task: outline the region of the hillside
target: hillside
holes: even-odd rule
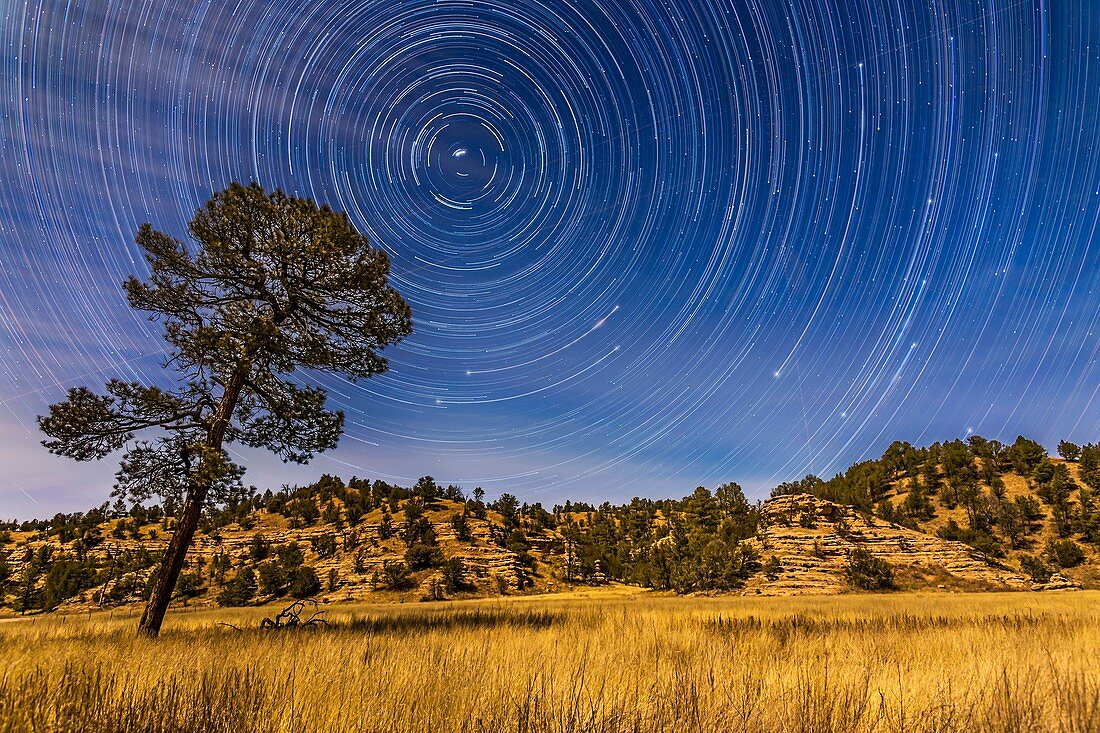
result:
[[[917,448],[902,442],[894,442],[879,459],[860,462],[827,482],[813,476],[776,487],[772,497],[800,492],[854,507],[863,515],[872,516],[892,526],[968,544],[990,562],[1017,571],[1036,584],[1100,586],[1100,507],[1096,501],[1100,485],[1100,445],[1078,446],[1062,441],[1062,457],[1048,456],[1042,446],[1022,436],[1010,445],[972,435],[969,439]]]
[[[1100,587],[1100,522],[1090,482],[1100,484],[1100,453],[1093,445],[1067,451],[1073,460],[1047,457],[1039,446],[1022,438],[1010,446],[975,438],[919,449],[896,442],[880,460],[864,461],[826,482],[813,476],[777,487],[769,500],[753,506],[735,483],[710,491],[701,487],[680,501],[637,499],[621,506],[566,503],[550,511],[505,494],[487,505],[479,488],[469,498],[455,486],[442,487],[426,476],[412,488],[326,476],[310,486],[243,495],[226,506],[211,509],[197,535],[176,594],[176,603],[195,605],[248,605],[298,596],[322,603],[371,599],[412,600],[563,591],[578,585],[617,582],[680,593],[719,592],[767,595],[838,593],[858,589],[1014,590]],[[138,603],[174,524],[171,502],[150,507],[101,506],[88,512],[7,525],[0,532],[0,606],[8,613],[107,607]]]
[[[218,528],[206,527],[196,535],[177,595],[179,603],[191,605],[234,605],[295,596],[326,602],[386,598],[401,600],[443,596],[448,559],[460,562],[460,576],[451,578],[445,594],[450,597],[557,590],[558,583],[551,573],[534,570],[548,567],[559,538],[550,533],[524,533],[522,543],[505,531],[499,515],[486,511],[484,518],[465,513],[462,501],[438,500],[423,509],[422,518],[410,522],[401,510],[396,517],[378,508],[366,514],[352,526],[343,521],[319,520],[308,527],[260,508]],[[172,520],[145,521],[128,516],[108,519],[68,541],[44,531],[9,531],[6,545],[9,569],[4,602],[20,610],[26,570],[36,564],[42,569],[31,593],[42,606],[76,610],[140,602],[145,584],[166,544]],[[254,591],[241,601],[218,598],[247,569],[252,571]],[[411,561],[408,538],[417,533],[420,540],[431,537],[430,543],[412,545],[429,548],[422,567]],[[461,531],[453,522],[455,516],[464,517]]]
[[[1032,478],[1010,471],[1000,475],[1004,492],[1003,500],[1022,509],[1013,516],[1003,516],[992,522],[986,530],[972,534],[967,531],[982,524],[980,519],[969,517],[967,505],[938,502],[934,516],[917,521],[917,528],[924,533],[968,540],[994,560],[1029,574],[1029,568],[1041,581],[1047,572],[1063,576],[1070,581],[1091,588],[1100,587],[1100,559],[1093,528],[1087,525],[1093,521],[1092,490],[1080,481],[1079,464],[1054,458],[1048,462],[1054,466],[1064,466],[1072,482],[1066,485],[1063,498],[1048,502],[1038,494],[1043,488]],[[893,504],[904,506],[913,482],[906,478],[892,485],[888,498]],[[985,496],[979,495],[978,504],[998,501],[989,485],[978,483]],[[1019,520],[1019,529],[1005,526]]]
[[[763,523],[754,541],[759,545],[761,554],[776,558],[778,565],[773,571],[754,574],[746,583],[743,594],[777,595],[834,594],[851,590],[846,573],[850,553],[857,548],[864,548],[893,567],[897,587],[913,589],[932,587],[966,591],[991,590],[1024,590],[1033,587],[1020,573],[993,564],[981,553],[961,542],[946,540],[880,520],[847,507],[823,500],[808,494],[778,496],[762,506]]]

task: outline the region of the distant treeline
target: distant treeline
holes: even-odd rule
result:
[[[321,557],[338,551],[335,535],[348,536],[374,511],[374,530],[383,541],[393,536],[396,521],[404,525],[405,565],[393,568],[392,588],[409,579],[408,573],[446,565],[424,511],[438,505],[457,507],[451,520],[460,541],[473,543],[467,522],[474,517],[500,528],[491,534],[499,545],[515,552],[525,567],[537,572],[529,541],[536,535],[553,536],[554,572],[567,582],[617,581],[679,592],[734,589],[766,565],[755,545],[744,541],[756,535],[761,513],[735,482],[711,490],[700,486],[681,500],[635,498],[625,504],[570,502],[549,509],[505,493],[488,503],[481,487],[467,493],[455,485],[442,486],[428,475],[409,488],[381,481],[325,475],[312,484],[262,492],[247,488],[205,512],[200,531],[212,536],[231,524],[251,530],[261,511],[284,516],[291,527],[331,526],[334,541],[312,548]],[[805,493],[846,505],[890,522],[925,531],[941,510],[964,509],[963,520],[937,524],[938,535],[967,543],[994,558],[1015,552],[1022,568],[1040,582],[1058,568],[1080,563],[1085,557],[1077,541],[1100,545],[1100,514],[1095,495],[1100,489],[1100,446],[1059,443],[1060,461],[1053,461],[1039,443],[1020,436],[1013,444],[973,437],[918,448],[901,441],[891,444],[880,458],[861,462],[826,481],[813,475],[774,487],[772,496]],[[145,548],[115,554],[105,560],[90,552],[109,534],[115,538],[150,539],[172,532],[175,504],[127,506],[122,500],[86,511],[0,525],[0,548],[10,544],[16,530],[65,545],[63,552],[50,548],[0,551],[0,594],[15,593],[9,604],[21,609],[50,608],[84,589],[103,584],[105,578],[128,578],[155,561]],[[257,550],[255,572],[268,572],[267,586],[283,592],[300,580],[299,588],[318,593],[321,587],[315,575],[307,578],[300,559],[279,565]],[[1023,477],[1029,490],[1009,496],[1003,477],[1010,473]],[[119,601],[142,591],[115,581],[111,591]],[[452,586],[461,587],[461,567],[451,567]],[[1044,533],[1057,537],[1039,548],[1034,540]],[[1078,484],[1065,462],[1077,463]],[[247,579],[251,596],[256,593],[256,581]],[[14,564],[21,563],[21,577],[15,578]]]
[[[404,527],[401,537],[408,544],[405,567],[394,572],[442,566],[445,562],[424,512],[442,502],[461,507],[450,520],[460,541],[472,542],[467,518],[478,518],[500,528],[493,539],[533,570],[536,564],[530,554],[529,535],[552,534],[563,580],[570,582],[617,580],[679,591],[734,588],[760,566],[757,553],[741,541],[755,535],[759,509],[748,502],[738,484],[724,484],[713,493],[702,486],[681,501],[637,499],[621,506],[565,502],[549,511],[538,502],[526,504],[507,492],[487,504],[481,487],[467,495],[460,487],[439,485],[429,476],[406,488],[384,482],[323,476],[314,484],[264,492],[246,491],[223,506],[209,508],[200,530],[209,536],[232,524],[246,530],[254,528],[260,510],[285,517],[291,529],[324,525],[341,535],[354,531],[369,513],[379,511],[373,530],[383,542],[394,536],[396,522]],[[107,523],[114,539],[158,537],[157,523],[165,536],[172,530],[174,505],[126,506],[120,501],[82,513],[58,514],[52,519],[7,524],[0,541],[11,542],[11,530],[34,532],[39,540],[53,539],[72,548],[58,554],[45,545],[23,558],[23,580],[27,598],[14,604],[20,609],[49,608],[83,589],[103,583],[105,577],[120,577],[151,566],[155,559],[146,551],[119,556],[105,563],[89,552],[103,541]],[[0,552],[0,584],[12,580],[11,565]],[[319,545],[313,549],[322,557],[331,551]],[[121,598],[134,589],[118,589]]]

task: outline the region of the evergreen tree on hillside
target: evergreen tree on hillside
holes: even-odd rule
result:
[[[1058,445],[1058,450],[1059,454],[1064,460],[1072,462],[1079,461],[1081,450],[1079,446],[1071,442],[1065,440],[1061,440]]]
[[[1045,449],[1038,443],[1019,435],[1013,445],[1008,448],[1007,456],[1016,472],[1026,477],[1031,475],[1033,470],[1047,457]]]
[[[1081,480],[1088,486],[1095,490],[1100,490],[1100,445],[1094,444],[1087,444],[1081,447],[1078,467]]]

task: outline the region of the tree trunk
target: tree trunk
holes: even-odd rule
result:
[[[164,553],[144,611],[139,624],[139,634],[154,638],[158,635],[173,592],[197,527],[209,487],[207,482],[199,482],[192,485],[188,492],[177,527]],[[246,369],[238,368],[229,379],[203,446],[213,452],[220,452],[226,431],[232,416],[246,376]],[[204,465],[208,459],[204,456],[198,470],[200,476],[205,475]]]

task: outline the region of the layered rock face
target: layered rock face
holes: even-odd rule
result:
[[[834,594],[851,590],[845,575],[849,552],[861,546],[891,564],[902,587],[948,587],[963,590],[1027,590],[1031,582],[1015,572],[995,566],[979,552],[962,543],[946,540],[859,514],[851,508],[820,499],[808,494],[797,494],[774,498],[764,503],[760,530],[754,541],[763,557],[775,556],[782,565],[782,571],[772,577],[759,573],[750,578],[742,593],[756,595]]]

